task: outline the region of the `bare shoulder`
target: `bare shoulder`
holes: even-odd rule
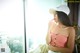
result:
[[[73,31],[71,32],[75,32],[75,28],[73,27],[69,27],[70,32]]]
[[[73,27],[69,27],[69,32],[71,35],[75,35],[75,28]]]

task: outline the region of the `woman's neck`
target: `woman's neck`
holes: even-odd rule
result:
[[[61,23],[57,23],[57,26],[61,28],[66,28],[66,26]]]

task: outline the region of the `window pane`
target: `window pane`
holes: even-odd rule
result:
[[[24,38],[24,19],[23,6],[23,0],[2,0],[2,2],[0,4],[0,53],[4,52],[5,53],[25,53],[25,49]]]

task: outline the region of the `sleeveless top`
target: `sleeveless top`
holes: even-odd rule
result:
[[[51,38],[50,45],[57,47],[65,47],[67,42],[67,36],[66,36],[59,34],[51,33]]]

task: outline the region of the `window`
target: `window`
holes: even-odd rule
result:
[[[25,48],[24,35],[25,35],[24,32],[24,18],[23,5],[23,0],[0,0],[0,53],[4,52],[5,53],[25,53]]]

